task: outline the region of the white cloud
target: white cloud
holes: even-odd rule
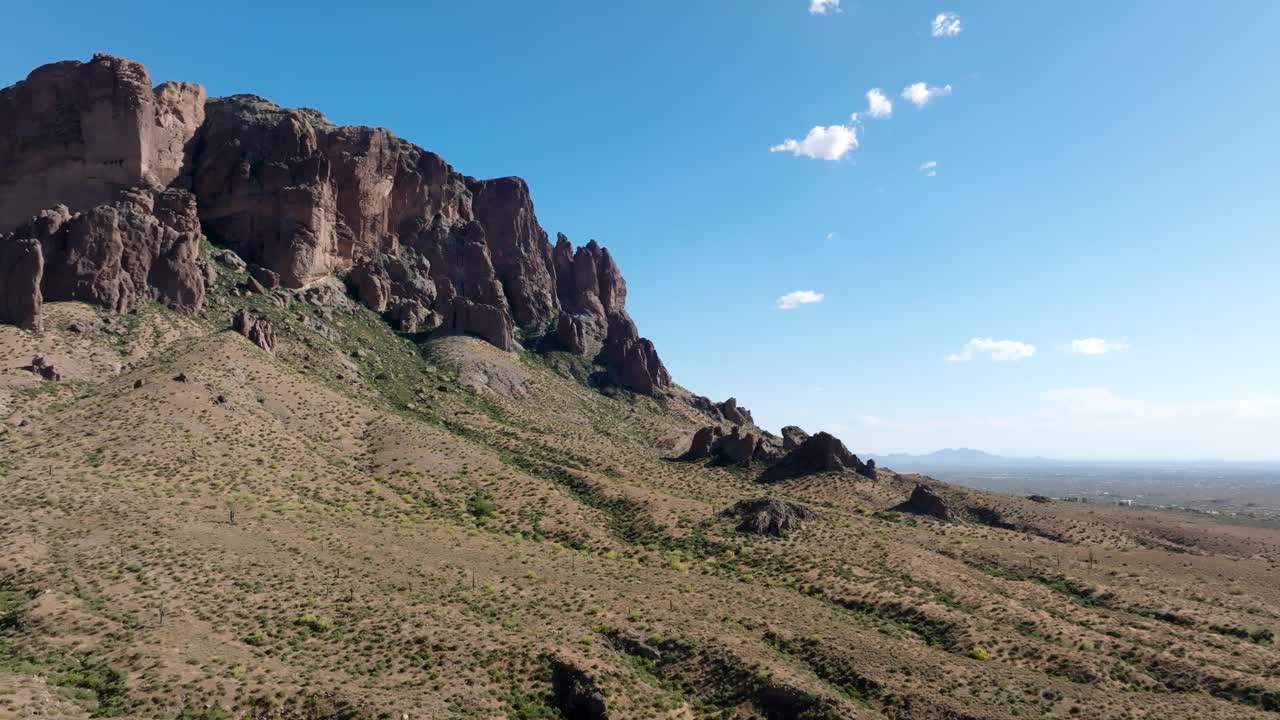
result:
[[[833,240],[837,237],[837,233],[833,232],[828,232],[825,237],[825,239],[829,241]]]
[[[923,82],[918,82],[905,87],[901,94],[902,98],[919,107],[923,107],[936,98],[951,95],[952,89],[950,84],[942,86],[930,86]]]
[[[1091,337],[1080,339],[1073,339],[1071,345],[1071,350],[1074,354],[1085,355],[1101,355],[1113,352],[1120,352],[1129,350],[1131,346],[1125,341],[1111,341],[1096,337]]]
[[[781,143],[770,148],[770,152],[789,152],[797,156],[832,161],[840,160],[858,146],[857,129],[852,125],[834,125],[826,127],[819,126],[812,128],[802,140],[789,138]]]
[[[824,298],[824,294],[810,290],[798,290],[787,294],[777,299],[777,308],[781,310],[790,310],[798,308],[802,305],[818,303],[822,302]]]
[[[1073,417],[1120,420],[1147,420],[1167,418],[1179,414],[1179,409],[1147,402],[1140,399],[1119,395],[1106,388],[1100,387],[1070,387],[1047,390],[1042,395],[1043,399],[1056,408]]]
[[[931,26],[931,35],[936,38],[947,37],[954,37],[961,33],[962,30],[960,17],[955,12],[941,12],[934,19]]]
[[[1226,406],[1230,414],[1236,418],[1250,420],[1259,420],[1280,418],[1280,395],[1258,395],[1256,396],[1227,401]]]
[[[835,13],[842,12],[840,5],[840,0],[810,0],[809,9],[809,14],[820,15],[824,15],[830,12]]]
[[[937,175],[937,169],[938,163],[935,161],[929,161],[922,164],[919,168],[919,172],[928,177],[933,177]]]
[[[1071,417],[1082,417],[1095,420],[1134,421],[1196,420],[1203,423],[1206,418],[1252,421],[1280,419],[1280,395],[1260,394],[1223,400],[1195,401],[1151,401],[1116,393],[1105,387],[1068,387],[1045,391],[1041,397],[1053,407]]]
[[[1037,350],[1035,346],[1021,341],[1011,340],[998,340],[991,338],[973,338],[964,346],[960,352],[948,355],[947,360],[951,362],[969,362],[978,354],[989,354],[992,360],[1001,362],[1022,360],[1034,356]]]
[[[880,88],[874,88],[865,93],[869,104],[868,115],[873,118],[886,118],[891,116],[892,112],[892,103]]]

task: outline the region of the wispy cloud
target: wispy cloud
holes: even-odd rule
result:
[[[842,12],[840,5],[840,0],[810,0],[809,7],[809,13],[816,15],[824,15],[830,13],[837,13]]]
[[[1071,343],[1071,352],[1075,354],[1092,356],[1101,355],[1113,352],[1121,352],[1129,350],[1131,346],[1127,341],[1113,341],[1097,337],[1089,337],[1081,339],[1074,339]]]
[[[938,162],[934,161],[929,161],[922,164],[919,168],[919,172],[923,174],[927,177],[933,177],[937,175]]]
[[[999,340],[988,338],[972,338],[959,352],[948,355],[947,360],[951,362],[967,362],[982,354],[989,355],[992,360],[999,362],[1017,361],[1034,356],[1037,350],[1035,346],[1021,341],[1013,340]]]
[[[931,86],[923,82],[919,82],[906,86],[900,96],[920,109],[935,99],[952,94],[952,88],[950,84],[942,86]]]
[[[828,232],[825,237],[825,239],[829,241],[834,239],[838,236],[836,232]]]
[[[1167,418],[1178,413],[1174,408],[1144,401],[1136,398],[1119,395],[1104,387],[1070,387],[1047,390],[1041,396],[1052,407],[1073,417],[1143,420]]]
[[[789,152],[797,156],[830,161],[836,161],[842,159],[858,146],[857,129],[855,125],[845,125],[819,126],[813,127],[804,138],[799,140],[788,138],[781,143],[770,148],[770,152]]]
[[[954,37],[958,35],[962,32],[961,19],[955,12],[943,12],[935,16],[931,25],[931,35],[936,38],[950,37]]]
[[[776,300],[778,310],[790,310],[798,308],[802,305],[818,303],[822,302],[824,298],[824,294],[810,290],[797,290],[782,296]]]
[[[1063,414],[1070,417],[1101,421],[1143,422],[1182,419],[1197,419],[1200,423],[1206,418],[1222,418],[1244,421],[1254,421],[1280,419],[1280,394],[1258,394],[1226,399],[1203,401],[1154,401],[1115,392],[1105,387],[1065,387],[1044,391],[1042,398],[1048,405],[1046,415]]]
[[[868,116],[874,118],[889,118],[892,114],[893,106],[891,101],[883,92],[880,88],[873,88],[866,93],[869,106],[867,113]]]

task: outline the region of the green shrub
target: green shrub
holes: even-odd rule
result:
[[[332,629],[333,625],[332,620],[325,616],[317,613],[308,612],[303,614],[297,619],[296,624],[300,625],[314,632],[321,633]]]
[[[485,494],[481,492],[477,492],[470,497],[467,503],[467,511],[477,519],[482,519],[490,517],[496,513],[497,507],[491,499]]]

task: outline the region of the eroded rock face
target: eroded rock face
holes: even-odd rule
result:
[[[197,84],[166,83],[153,88],[147,69],[135,61],[97,54],[89,62],[67,61],[38,67],[25,80],[0,91],[0,232],[8,231],[57,202],[77,211],[113,201],[121,190],[132,187],[166,187],[180,174],[188,144],[204,119],[205,90]]]
[[[0,323],[13,324],[25,329],[38,332],[42,329],[42,300],[41,283],[43,275],[44,259],[39,241],[33,238],[0,237]]]
[[[634,323],[624,312],[610,315],[608,332],[601,355],[606,365],[615,369],[623,386],[640,394],[653,395],[658,389],[670,387],[672,381],[670,375],[660,359],[652,342],[639,336]]]
[[[559,346],[568,352],[579,355],[585,354],[587,350],[587,339],[586,330],[582,321],[579,317],[566,313],[562,313],[557,320],[556,337]]]
[[[741,519],[736,529],[742,532],[779,537],[784,536],[803,527],[804,523],[818,518],[819,514],[803,504],[772,498],[756,498],[737,502],[731,512]]]
[[[468,187],[471,192],[474,217],[484,230],[485,243],[489,250],[496,273],[503,286],[515,324],[519,326],[543,326],[556,317],[558,306],[551,247],[546,233],[538,223],[527,185],[521,178],[510,177],[491,180],[469,182]]]
[[[552,662],[552,702],[566,720],[605,720],[609,717],[606,699],[600,685],[599,679],[593,674],[566,660],[555,658]]]
[[[34,267],[30,240],[38,243],[43,260],[40,276],[41,300],[79,300],[122,312],[133,310],[146,300],[156,300],[179,310],[196,311],[203,307],[206,291],[206,275],[199,256],[199,226],[193,196],[182,190],[156,192],[133,189],[124,192],[118,201],[73,214],[63,205],[43,212],[14,231],[4,245],[11,248],[14,243],[24,248],[26,267]],[[34,297],[24,288],[22,297]]]
[[[242,309],[233,316],[232,329],[243,336],[263,350],[269,353],[274,353],[275,343],[272,325],[266,317]]]
[[[476,335],[505,350],[515,349],[517,327],[537,335],[553,328],[562,348],[605,365],[614,383],[650,396],[672,384],[653,344],[639,335],[625,308],[626,285],[610,254],[594,240],[577,249],[562,235],[553,249],[536,216],[529,188],[519,177],[480,181],[460,174],[439,157],[380,128],[335,126],[316,110],[283,108],[252,94],[207,100],[201,86],[169,82],[153,88],[147,71],[137,62],[101,55],[87,63],[69,62],[40,67],[25,81],[0,92],[0,229],[37,224],[12,239],[41,241],[44,298],[83,300],[119,310],[135,307],[140,298],[153,297],[180,309],[196,309],[203,300],[203,286],[217,277],[213,264],[195,264],[205,280],[197,284],[189,272],[202,228],[214,242],[235,251],[219,260],[232,271],[252,270],[251,290],[305,289],[334,276],[343,277],[361,301],[409,333],[432,328]],[[0,321],[33,323],[31,280],[6,281]],[[31,243],[6,243],[0,250],[0,267],[11,275],[31,277],[40,258],[31,255]],[[60,232],[70,245],[48,242]],[[33,214],[55,206],[35,222]]]

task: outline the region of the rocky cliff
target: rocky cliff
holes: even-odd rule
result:
[[[199,310],[212,268],[199,254],[201,235],[236,252],[259,275],[295,289],[335,276],[343,278],[355,296],[405,332],[439,331],[473,334],[504,350],[514,350],[522,337],[554,338],[546,345],[594,360],[619,385],[651,396],[672,383],[652,343],[641,336],[625,308],[626,284],[608,251],[593,241],[577,249],[561,234],[554,247],[538,221],[528,185],[519,178],[480,180],[460,174],[440,157],[379,128],[335,126],[316,110],[283,108],[253,94],[208,99],[202,86],[186,83],[153,84],[141,63],[99,54],[88,62],[69,61],[43,66],[0,96],[0,321],[39,330],[42,300],[81,300],[123,312],[150,298],[183,310]]]

